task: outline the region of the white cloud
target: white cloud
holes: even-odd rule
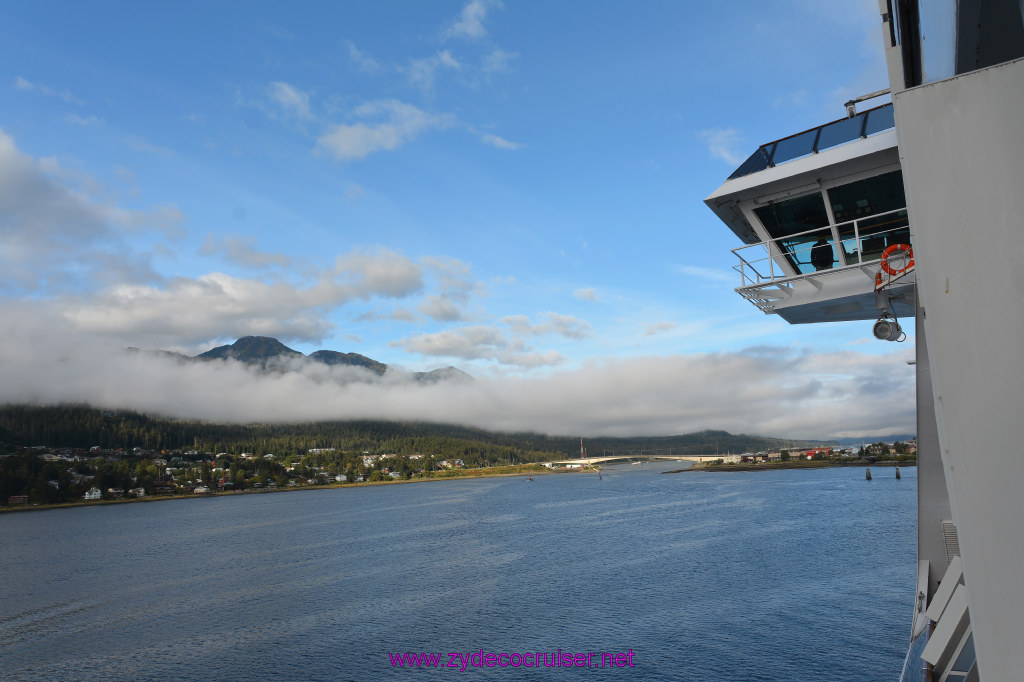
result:
[[[591,328],[587,322],[573,316],[560,314],[552,312],[549,312],[544,315],[548,320],[548,324],[553,332],[565,337],[573,339],[581,339],[591,336]]]
[[[495,49],[484,57],[481,66],[484,73],[498,72],[507,70],[511,61],[515,58],[519,56],[518,53],[508,52],[501,49]]]
[[[852,437],[914,432],[914,369],[906,365],[911,349],[880,357],[850,351],[805,355],[781,348],[778,353],[729,353],[595,360],[579,370],[546,372],[541,376],[499,379],[480,377],[468,384],[419,386],[404,383],[336,382],[331,379],[354,378],[323,367],[276,375],[255,373],[236,363],[178,364],[169,359],[137,353],[124,353],[109,343],[68,327],[61,319],[44,316],[36,305],[0,303],[3,318],[20,320],[0,337],[0,402],[84,402],[172,416],[242,422],[304,421],[339,417],[460,423],[497,430],[528,430],[565,435],[672,435],[719,427],[732,432],[796,438]],[[467,328],[463,333],[421,340],[450,357],[509,351],[508,342],[491,328]],[[559,360],[558,354],[523,351],[516,358],[519,367],[550,366]]]
[[[150,267],[148,256],[132,252],[125,240],[128,235],[146,232],[173,238],[181,234],[184,217],[175,206],[154,207],[147,210],[126,210],[113,203],[106,189],[86,173],[64,169],[55,159],[34,159],[19,152],[13,140],[0,130],[0,273],[0,290],[52,296],[79,289],[89,290],[116,282],[153,282],[161,279]]]
[[[510,355],[501,360],[504,364],[516,367],[522,369],[532,369],[555,366],[564,363],[567,357],[555,351],[548,351],[544,352],[522,352]]]
[[[331,274],[333,286],[327,288],[337,293],[350,298],[366,299],[377,296],[400,298],[413,294],[423,288],[422,268],[401,254],[385,248],[381,248],[374,251],[356,250],[338,257]]]
[[[255,247],[255,238],[231,235],[220,237],[208,234],[199,252],[202,255],[224,254],[230,262],[246,267],[264,268],[270,266],[279,266],[286,267],[290,264],[290,260],[282,254],[276,254],[259,251]]]
[[[448,50],[442,50],[435,55],[435,58],[440,65],[450,69],[456,70],[461,69],[461,65]]]
[[[523,369],[529,369],[560,364],[566,357],[555,351],[537,351],[526,344],[522,336],[544,333],[533,328],[525,316],[511,316],[500,321],[513,329],[511,335],[494,326],[474,325],[433,333],[424,333],[392,342],[389,346],[402,348],[408,352],[434,357],[443,357],[466,361],[482,360],[497,363],[502,366]],[[548,333],[555,332],[554,325],[549,325]],[[571,334],[574,330],[570,325],[567,329]]]
[[[363,72],[372,74],[377,72],[382,68],[379,62],[357,48],[355,44],[350,40],[346,41],[351,62],[359,68]]]
[[[271,82],[267,89],[267,96],[282,108],[285,112],[304,119],[312,118],[309,101],[309,94],[285,82]]]
[[[342,161],[360,159],[374,152],[393,150],[429,130],[447,128],[455,122],[451,116],[430,114],[412,105],[395,100],[381,100],[363,104],[353,112],[356,118],[372,120],[368,122],[333,125],[318,141],[318,148],[326,150]]]
[[[401,347],[408,351],[431,356],[438,356],[468,359],[491,358],[504,352],[509,346],[509,341],[500,331],[492,327],[482,326],[469,326],[454,330],[449,330],[431,334],[423,333],[410,338],[390,343],[395,347]]]
[[[514,150],[520,149],[523,145],[519,143],[512,142],[498,136],[491,134],[483,134],[480,138],[484,143],[499,149]]]
[[[511,315],[500,318],[499,322],[509,327],[517,334],[525,336],[540,336],[550,334],[554,334],[573,339],[580,339],[590,337],[591,329],[587,322],[573,316],[551,312],[547,312],[543,316],[547,321],[538,324],[532,323],[526,315]]]
[[[501,317],[498,322],[509,327],[518,334],[532,334],[533,326],[528,316],[520,314],[510,315]]]
[[[185,216],[175,206],[159,206],[144,210],[128,210],[117,205],[110,190],[82,171],[65,169],[56,159],[35,160],[19,152],[12,139],[0,131],[0,272],[0,294],[42,297],[54,315],[62,315],[75,329],[132,344],[153,347],[179,347],[250,334],[309,340],[321,339],[333,327],[326,317],[349,302],[407,298],[425,291],[424,272],[429,272],[433,288],[424,309],[435,316],[455,319],[458,313],[441,309],[442,300],[461,306],[477,288],[465,264],[454,259],[427,258],[422,265],[389,249],[356,250],[337,256],[331,264],[319,268],[305,264],[301,269],[285,255],[260,250],[253,239],[234,235],[207,237],[199,254],[221,258],[234,265],[261,270],[274,267],[273,276],[247,277],[213,271],[198,276],[165,278],[150,266],[154,253],[172,257],[176,254],[156,239],[181,237]],[[130,244],[144,242],[148,251],[136,252]],[[393,314],[394,319],[411,320],[411,313]]]
[[[138,345],[161,347],[180,344],[193,345],[212,338],[264,335],[295,339],[316,340],[323,338],[332,327],[320,313],[327,307],[344,303],[346,299],[343,295],[333,300],[309,288],[304,289],[283,283],[265,283],[257,280],[237,278],[221,273],[212,273],[196,278],[174,278],[162,286],[138,285],[118,285],[88,299],[64,299],[63,312],[79,331],[117,338],[126,338]]]
[[[455,258],[428,256],[420,259],[424,266],[430,269],[431,273],[438,279],[440,289],[446,293],[466,297],[479,286],[472,276],[470,266],[466,263]]]
[[[463,7],[458,19],[443,34],[448,38],[461,38],[473,40],[480,39],[488,34],[483,24],[489,10],[493,7],[500,8],[502,4],[496,0],[472,0]]]
[[[436,321],[445,322],[464,320],[464,310],[472,295],[485,293],[483,287],[472,277],[469,265],[457,259],[452,258],[427,256],[420,260],[426,269],[434,286],[438,293],[426,297],[417,310]]]
[[[738,149],[739,143],[739,132],[734,129],[710,129],[697,132],[698,136],[705,142],[712,157],[726,162],[734,166],[739,165],[745,158]]]
[[[420,127],[411,128],[385,123],[370,125],[362,123],[351,124],[339,124],[334,126],[318,140],[318,145],[334,154],[338,158],[344,160],[361,159],[374,152],[394,150],[406,141],[420,132]]]
[[[660,322],[649,325],[645,331],[644,337],[652,336],[675,329],[678,326],[674,323],[668,322]]]
[[[85,117],[72,113],[65,116],[64,120],[70,123],[84,127],[87,126],[96,125],[102,122],[102,120],[96,116],[92,115]]]
[[[68,103],[80,105],[84,104],[84,102],[70,93],[67,89],[57,91],[47,86],[40,84],[31,82],[20,76],[16,76],[14,86],[18,90],[37,92],[50,96],[58,97]]]
[[[462,316],[462,309],[450,300],[441,296],[435,295],[428,295],[418,308],[420,312],[436,321],[444,321],[448,322],[461,320]]]
[[[594,301],[598,300],[596,289],[591,287],[592,288],[582,288],[574,291],[573,296],[579,300]]]
[[[429,91],[433,88],[436,75],[440,69],[445,69],[457,71],[461,69],[461,64],[453,57],[449,51],[445,50],[437,53],[431,57],[411,60],[410,65],[406,71],[409,80],[412,84]]]
[[[326,314],[352,301],[379,298],[403,298],[422,290],[423,284],[421,268],[407,258],[389,250],[382,249],[375,252],[355,251],[338,257],[332,267],[316,273],[312,282],[295,283],[242,278],[216,272],[193,278],[173,278],[159,285],[119,284],[90,297],[65,298],[61,303],[61,311],[81,331],[117,338],[131,339],[134,344],[160,347],[197,344],[210,339],[260,335],[315,341],[322,339],[334,326],[326,320]],[[236,245],[242,258],[267,257],[242,243]]]
[[[374,311],[369,311],[361,314],[354,319],[358,322],[371,322],[381,320],[387,320],[405,322],[414,322],[418,319],[414,312],[398,307],[387,313],[382,313]]]
[[[138,136],[133,135],[128,137],[126,141],[131,148],[137,151],[149,154],[160,156],[167,158],[172,158],[176,157],[176,153],[169,148],[154,144]]]

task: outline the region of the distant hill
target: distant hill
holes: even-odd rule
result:
[[[382,376],[389,371],[388,365],[357,353],[328,350],[318,350],[307,356],[300,352],[290,348],[274,338],[262,336],[247,336],[239,339],[232,344],[220,346],[195,356],[195,359],[203,361],[216,360],[234,360],[265,369],[282,371],[290,368],[289,361],[304,360],[329,366],[346,366],[363,368],[378,376]],[[441,382],[458,382],[473,381],[472,376],[452,366],[425,372],[415,372],[408,375],[415,381],[425,384],[433,384]],[[391,372],[400,372],[392,368]]]
[[[418,372],[413,375],[418,382],[426,384],[432,384],[440,382],[458,382],[473,381],[472,376],[452,366],[436,369],[429,372]]]
[[[247,364],[256,364],[265,368],[279,359],[304,358],[303,354],[288,347],[272,337],[254,336],[246,336],[229,345],[219,346],[196,356],[197,359],[207,360],[216,359],[234,359]]]
[[[387,365],[357,353],[345,353],[329,350],[319,350],[312,353],[308,356],[310,360],[331,366],[338,366],[336,365],[362,367],[368,369],[378,375],[383,375],[387,369]]]
[[[885,443],[904,442],[917,439],[915,434],[899,434],[882,436],[875,435],[856,438],[840,438],[834,439],[837,444],[844,446],[858,446],[864,444],[871,444],[881,442]]]
[[[195,419],[173,419],[150,416],[129,410],[72,405],[47,406],[5,405],[0,406],[0,456],[11,448],[25,446],[126,448],[143,447],[148,450],[190,450],[238,453],[245,452],[304,453],[313,448],[332,448],[353,452],[412,454],[427,452],[443,457],[459,457],[468,462],[523,462],[580,456],[580,437],[522,432],[499,432],[451,424],[373,420],[248,424],[218,424]],[[583,443],[588,456],[669,455],[734,454],[784,448],[797,449],[830,444],[822,441],[793,440],[707,430],[695,433],[662,437],[587,437]]]

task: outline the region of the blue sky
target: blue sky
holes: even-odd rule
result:
[[[249,334],[275,336],[297,350],[350,350],[411,371],[454,364],[486,383],[498,401],[430,396],[401,409],[407,399],[324,396],[332,415],[352,415],[353,400],[374,416],[464,421],[492,427],[664,433],[715,427],[783,435],[913,431],[913,411],[873,399],[855,425],[839,405],[887,384],[901,406],[910,394],[909,345],[873,342],[867,322],[793,327],[756,310],[733,292],[736,239],[701,202],[759,144],[843,116],[843,101],[887,85],[876,2],[495,2],[421,2],[20,3],[0,5],[0,305],[16,324],[3,343],[11,380],[0,400],[111,399],[118,370],[88,378],[96,359],[81,350],[135,346],[195,353]],[[69,353],[78,375],[49,374],[55,385],[83,388],[41,390],[37,378],[44,351]],[[692,394],[707,388],[706,367],[719,366],[722,397],[706,414]],[[272,401],[219,417],[249,419],[288,411]],[[149,402],[146,409],[179,414],[216,407]],[[769,398],[800,386],[779,410],[806,415],[781,420]],[[737,403],[753,382],[764,382],[750,406]],[[538,393],[554,401],[542,411]]]

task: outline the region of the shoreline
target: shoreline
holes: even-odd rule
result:
[[[849,462],[834,462],[817,460],[805,461],[775,462],[755,464],[721,464],[695,463],[690,467],[661,473],[666,474],[672,474],[698,471],[717,472],[748,472],[787,469],[813,469],[862,467],[860,468],[880,467],[917,467],[916,459],[912,461],[905,461],[885,460],[872,463],[861,460]]]
[[[594,473],[599,469],[548,469],[542,466],[538,469],[525,469],[533,465],[513,465],[525,468],[520,472],[474,473],[469,472],[483,472],[487,469],[468,469],[464,475],[451,475],[416,478],[400,480],[387,480],[367,482],[335,483],[324,485],[312,485],[203,493],[194,493],[105,500],[83,500],[54,504],[0,506],[0,514],[8,513],[55,510],[80,507],[101,506],[194,499],[205,499],[243,495],[322,490],[358,488],[362,487],[443,481],[489,478],[518,477],[572,473]]]

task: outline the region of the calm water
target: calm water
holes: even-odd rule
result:
[[[901,482],[881,467],[867,483],[862,468],[722,474],[702,473],[658,475],[675,464],[611,467],[602,476],[566,475],[442,482],[71,509],[0,515],[0,676],[9,679],[394,679],[896,680],[906,648],[914,583],[916,469],[904,468]],[[491,652],[634,652],[635,668],[486,668],[393,671],[387,652],[480,651]]]

